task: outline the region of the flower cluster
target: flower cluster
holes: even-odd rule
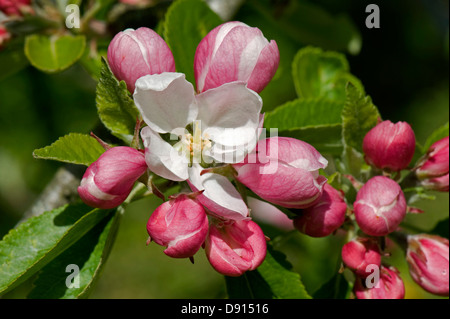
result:
[[[360,299],[398,299],[404,297],[405,291],[403,282],[397,269],[382,262],[383,253],[381,244],[386,236],[392,234],[405,247],[411,275],[415,282],[429,292],[439,295],[448,296],[449,290],[449,246],[448,239],[424,234],[408,235],[401,233],[400,225],[409,210],[404,192],[396,180],[401,170],[408,170],[415,152],[415,135],[409,124],[403,122],[393,123],[384,120],[368,132],[363,141],[363,147],[366,162],[379,174],[371,177],[364,185],[360,186],[353,206],[354,218],[362,233],[344,245],[342,249],[342,263],[356,275],[354,290],[355,296]],[[433,144],[427,153],[411,171],[416,185],[435,190],[448,191],[449,156],[448,136]]]
[[[275,41],[268,41],[259,29],[250,27],[240,22],[228,22],[213,29],[198,45],[194,60],[195,84],[188,82],[184,74],[177,72],[174,57],[166,42],[149,28],[128,29],[118,33],[110,43],[107,54],[109,67],[116,78],[125,83],[141,116],[138,120],[139,144],[136,148],[123,146],[110,148],[87,169],[78,190],[83,201],[90,206],[106,209],[116,207],[125,201],[137,181],[143,182],[153,191],[158,191],[148,177],[153,174],[166,180],[179,183],[181,191],[160,205],[151,215],[147,223],[148,240],[165,247],[164,253],[170,257],[192,259],[202,247],[213,269],[224,275],[239,276],[258,267],[266,257],[266,236],[253,218],[257,215],[283,229],[297,230],[311,237],[325,237],[342,230],[347,232],[349,240],[342,249],[342,262],[355,275],[354,294],[357,298],[403,298],[405,292],[403,282],[397,269],[383,262],[385,238],[392,235],[399,237],[401,224],[410,208],[400,181],[403,170],[408,170],[415,186],[438,191],[449,191],[448,137],[433,144],[427,154],[411,169],[416,143],[413,130],[407,123],[382,121],[366,134],[362,146],[366,163],[372,167],[371,176],[364,183],[346,174],[357,190],[356,198],[351,204],[343,190],[334,187],[322,173],[329,161],[308,143],[289,137],[262,137],[264,118],[260,93],[274,76],[279,64],[279,53]],[[426,290],[439,295],[448,295],[448,241],[435,236],[406,234],[402,237],[407,249],[407,257],[413,279]],[[289,218],[281,210],[290,210]],[[256,196],[247,196],[247,189]]]
[[[261,113],[262,101],[258,94],[269,82],[276,72],[279,61],[279,53],[275,41],[268,41],[259,29],[250,27],[240,22],[229,22],[215,28],[198,44],[194,64],[196,88],[187,81],[184,74],[175,72],[175,62],[171,51],[163,39],[149,28],[129,29],[118,33],[110,43],[107,54],[109,66],[117,79],[125,82],[146,125],[139,131],[144,150],[139,150],[129,147],[112,147],[87,169],[79,188],[79,194],[86,204],[101,208],[110,208],[120,205],[130,193],[134,183],[149,171],[167,180],[184,183],[190,189],[171,197],[153,212],[147,224],[149,240],[165,247],[164,253],[172,258],[191,258],[203,247],[212,266],[220,273],[231,276],[238,276],[259,266],[266,256],[266,238],[260,228],[250,217],[250,211],[242,195],[231,182],[236,173],[231,165],[241,162],[255,148],[261,133],[263,117]]]

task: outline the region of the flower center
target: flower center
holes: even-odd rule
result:
[[[211,158],[209,155],[212,147],[212,143],[207,133],[202,133],[201,127],[199,121],[195,121],[192,125],[189,125],[187,129],[187,133],[181,135],[178,143],[174,147],[180,155],[184,155],[188,161],[189,166],[192,166],[193,163],[198,163],[204,167],[210,167],[212,163]]]

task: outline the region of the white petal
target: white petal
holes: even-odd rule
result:
[[[257,133],[260,122],[260,114],[262,107],[262,99],[258,94],[246,87],[245,83],[241,82],[227,83],[217,88],[209,90],[197,96],[197,100],[199,111],[198,119],[202,120],[202,127],[211,140],[225,146],[237,146],[244,145],[258,139]]]
[[[194,164],[189,170],[189,178],[188,182],[193,191],[198,191],[205,190],[200,196],[196,197],[202,205],[203,205],[214,214],[227,219],[238,220],[248,219],[248,209],[240,194],[237,191],[231,182],[225,177],[219,174],[209,173],[200,176],[200,174],[203,169],[200,165]]]
[[[175,181],[184,181],[189,177],[188,172],[188,162],[187,158],[181,155],[168,143],[161,138],[158,133],[153,131],[148,127],[144,127],[141,132],[141,136],[145,147],[145,158],[150,170],[156,174],[164,178]]]
[[[144,120],[151,129],[159,133],[167,133],[179,128],[184,128],[196,118],[198,111],[195,101],[194,89],[191,83],[185,80],[185,74],[177,73],[167,73],[149,75],[139,78],[136,82],[136,88],[134,94],[134,101]]]

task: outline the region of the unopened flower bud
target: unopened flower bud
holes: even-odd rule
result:
[[[323,186],[326,182],[326,178],[318,174],[320,169],[325,168],[329,162],[313,147],[309,144],[293,138],[280,137],[276,137],[259,141],[253,153],[248,155],[243,163],[233,165],[237,172],[237,179],[263,199],[280,206],[290,208],[296,208],[300,209],[309,207],[315,204],[321,198]]]
[[[341,193],[330,185],[326,183],[323,188],[323,192],[318,202],[312,206],[307,208],[302,211],[300,217],[294,218],[294,225],[296,229],[305,234],[312,237],[324,237],[330,235],[344,223],[346,214],[347,206]]]
[[[266,239],[260,227],[254,222],[250,220],[242,220],[240,221],[234,221],[220,225],[211,224],[207,238],[205,242],[205,250],[207,258],[215,270],[224,275],[231,276],[239,276],[248,271],[254,270],[262,263],[265,258],[266,252]]]
[[[424,187],[428,189],[449,192],[449,138],[448,136],[436,142],[431,146],[426,155],[419,165],[416,171],[417,177],[421,180]]]
[[[127,85],[128,90],[133,93],[135,89],[135,83],[137,79],[146,75],[159,74],[166,72],[175,72],[175,62],[171,51],[166,43],[156,32],[149,28],[141,27],[136,30],[128,29],[118,33],[109,44],[107,56],[111,70],[118,80],[123,80]]]
[[[438,295],[445,296],[449,295],[449,240],[438,236],[423,234],[408,236],[408,240],[407,259],[409,266],[411,276],[415,282],[428,292]]]
[[[247,83],[249,88],[259,93],[265,88],[275,74],[278,67],[280,57],[276,42],[273,40],[269,42],[258,28],[253,28],[241,22],[227,22],[213,29],[199,44],[195,55],[194,68],[197,87],[198,92],[203,92],[210,89],[218,87],[226,83],[237,81],[242,81]]]
[[[389,178],[384,176],[375,176],[362,186],[358,192],[354,206],[354,212],[356,221],[362,231],[371,236],[384,236],[396,230],[406,215],[407,207],[405,197],[401,188],[396,182]]]
[[[414,155],[415,149],[415,136],[414,132],[409,124],[404,122],[393,123],[389,121],[383,121],[370,130],[366,135],[363,141],[363,149],[367,163],[381,169],[384,169],[392,171],[399,171],[408,167]]]
[[[358,277],[365,278],[372,273],[371,266],[381,267],[381,256],[379,248],[376,241],[370,238],[366,238],[360,237],[349,242],[344,245],[341,253],[343,262],[345,266],[354,272]]]
[[[389,267],[381,266],[381,269],[379,271],[379,277],[377,281],[375,277],[376,282],[371,281],[367,278],[363,278],[357,277],[355,283],[354,288],[354,292],[357,299],[403,299],[405,295],[405,289],[404,284],[401,278],[397,269],[393,267]]]
[[[87,205],[98,208],[107,209],[119,206],[129,195],[135,182],[145,173],[147,169],[144,154],[133,148],[121,146],[111,148],[104,153],[93,163],[89,166],[84,175],[78,188],[78,192],[81,198]]]
[[[193,256],[200,248],[205,241],[208,230],[208,219],[203,206],[194,199],[185,194],[181,194],[159,206],[152,214],[147,223],[147,230],[151,239],[161,246],[167,247],[164,251],[165,254],[174,258],[188,258]]]

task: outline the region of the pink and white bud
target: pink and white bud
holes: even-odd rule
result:
[[[380,250],[376,241],[370,238],[360,237],[349,242],[344,245],[341,252],[342,258],[344,265],[355,273],[358,277],[365,278],[372,273],[373,266],[380,268],[381,266],[381,257]]]
[[[237,81],[247,82],[247,87],[259,93],[262,91],[274,76],[278,67],[280,56],[276,42],[273,40],[269,42],[258,28],[253,28],[241,22],[227,22],[213,29],[200,43],[197,48],[194,61],[194,70],[197,87],[197,91],[201,93],[207,90],[218,87],[226,83]]]
[[[384,236],[396,230],[399,225],[405,217],[407,210],[407,206],[404,194],[401,188],[396,182],[389,178],[384,176],[375,176],[362,186],[360,190],[358,191],[354,205],[354,212],[356,221],[362,231],[371,236]]]
[[[207,238],[205,242],[205,250],[208,260],[215,270],[224,275],[237,277],[248,271],[256,269],[264,261],[266,254],[266,239],[260,227],[254,222],[250,220],[242,220],[216,224],[211,224]]]
[[[325,168],[329,162],[313,147],[309,144],[293,138],[281,137],[274,137],[259,141],[253,153],[249,154],[246,158],[243,163],[233,165],[237,172],[237,179],[264,200],[283,207],[300,209],[309,207],[315,204],[321,198],[323,187],[327,179],[319,174],[319,170]]]
[[[31,13],[34,11],[31,7],[31,0],[0,0],[0,10],[4,13],[9,16],[21,16],[26,13]]]
[[[424,187],[428,189],[449,192],[449,137],[447,136],[433,144],[428,151],[427,154],[418,166],[416,173],[417,177],[421,180]]]
[[[399,274],[398,270],[394,267],[386,267],[382,265],[379,272],[379,278],[376,283],[372,280],[368,280],[368,278],[363,278],[357,277],[355,283],[354,288],[354,292],[357,299],[404,299],[405,293],[405,289],[404,284]],[[367,281],[370,281],[371,284],[368,288]]]
[[[341,193],[325,182],[322,195],[317,203],[312,206],[307,208],[302,211],[300,216],[294,219],[294,225],[296,229],[305,234],[312,237],[324,237],[330,235],[340,227],[345,221],[347,206]]]
[[[367,163],[381,169],[393,171],[399,171],[408,167],[414,155],[416,142],[414,132],[409,124],[405,122],[392,123],[391,121],[383,121],[370,130],[366,135],[363,141],[363,150],[365,154],[365,158]]]
[[[147,168],[144,155],[142,152],[130,147],[119,146],[111,148],[104,153],[93,163],[89,166],[84,175],[78,188],[78,192],[81,198],[87,205],[98,208],[107,209],[113,208],[119,206],[129,195],[135,182],[146,172]]]
[[[147,225],[147,230],[151,240],[162,246],[167,247],[164,251],[165,254],[174,258],[186,258],[191,257],[198,251],[205,241],[208,231],[208,218],[202,205],[188,195],[181,194],[159,206],[153,213],[149,219]]]
[[[408,236],[407,260],[409,265],[410,273],[414,281],[424,289],[430,293],[442,296],[449,296],[449,240],[438,236],[423,234]]]
[[[131,29],[127,29],[115,35],[108,48],[107,56],[110,68],[113,73],[119,81],[123,80],[127,85],[128,90],[133,93],[135,89],[135,83],[137,79],[146,75],[160,74],[166,72],[175,72],[175,62],[171,51],[166,43],[156,32],[148,28],[142,27],[135,30]]]

